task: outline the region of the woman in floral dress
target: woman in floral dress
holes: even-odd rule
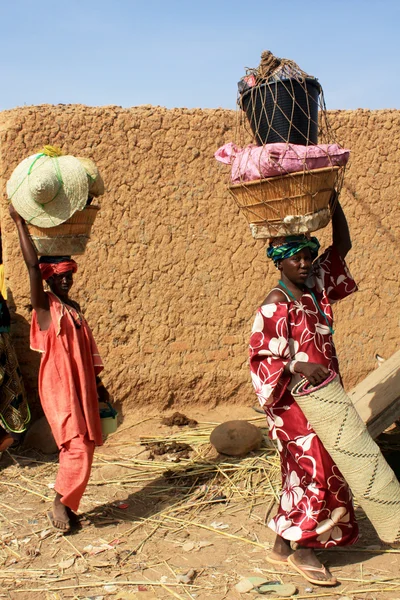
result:
[[[346,482],[292,396],[290,391],[301,377],[306,377],[311,384],[317,385],[326,379],[330,369],[338,372],[338,362],[332,337],[333,331],[332,304],[356,291],[357,287],[347,269],[344,259],[351,247],[348,225],[341,207],[338,203],[332,218],[333,244],[314,262],[320,245],[316,237],[294,236],[272,240],[267,253],[281,273],[281,278],[276,288],[271,291],[257,312],[250,341],[250,364],[252,381],[259,400],[266,413],[271,437],[276,440],[280,454],[283,486],[278,513],[268,524],[277,535],[269,561],[275,563],[288,563],[308,580],[319,585],[333,585],[338,582],[316,557],[314,550],[352,544],[358,540],[358,527],[355,519],[351,494]],[[297,542],[296,551],[292,551],[290,542]]]

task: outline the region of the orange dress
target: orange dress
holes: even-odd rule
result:
[[[103,369],[103,364],[90,328],[82,314],[63,302],[51,292],[47,292],[50,304],[51,322],[48,330],[42,331],[39,326],[36,311],[33,312],[30,341],[31,349],[42,353],[39,375],[39,393],[42,406],[57,444],[59,448],[77,436],[85,436],[87,440],[92,441],[97,445],[102,445],[102,438],[96,382],[96,377]]]

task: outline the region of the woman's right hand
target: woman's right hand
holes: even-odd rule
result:
[[[9,213],[11,217],[18,226],[19,223],[23,223],[25,222],[24,220],[18,213],[12,204],[10,202],[9,207]]]
[[[327,379],[330,373],[329,369],[321,364],[308,362],[299,362],[295,366],[295,371],[303,375],[311,384],[315,386],[320,384]]]

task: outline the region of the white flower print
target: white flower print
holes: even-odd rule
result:
[[[304,494],[304,490],[300,486],[300,480],[296,472],[292,471],[289,477],[287,477],[282,493],[281,502],[281,506],[284,511],[289,512],[300,501]]]
[[[301,527],[297,526],[292,526],[284,531],[282,537],[285,539],[292,541],[297,541],[301,539],[303,534]]]
[[[287,529],[292,526],[292,521],[288,519],[283,515],[280,515],[277,519],[272,519],[269,525],[278,535],[282,536],[283,532]]]
[[[262,306],[261,307],[261,311],[262,315],[267,318],[271,318],[276,311],[277,309],[277,305],[275,304],[266,304]]]
[[[316,435],[315,433],[310,433],[309,435],[301,437],[296,438],[295,443],[303,449],[303,452],[310,450],[311,445],[313,438],[317,436]]]
[[[330,335],[331,333],[331,332],[330,328],[326,325],[319,323],[317,323],[315,327],[317,333],[318,333],[321,335]]]
[[[251,377],[254,389],[261,406],[263,406],[269,401],[270,397],[273,392],[273,386],[269,384],[263,382],[260,378],[256,373],[252,372]]]
[[[288,340],[284,337],[281,336],[276,338],[271,338],[268,346],[270,351],[273,356],[285,356],[290,357],[288,346]]]
[[[258,332],[262,333],[264,328],[264,321],[261,312],[257,312],[253,325],[252,329],[252,333]]]
[[[325,501],[319,499],[315,496],[308,497],[305,495],[296,508],[297,513],[293,518],[293,522],[297,525],[301,526],[304,530],[314,530],[317,525],[318,527],[318,521],[325,516],[328,517],[330,512],[325,505]]]
[[[346,525],[350,520],[350,515],[345,507],[338,507],[333,510],[330,517],[321,522],[315,530],[318,535],[317,540],[324,544],[331,540],[332,545],[338,542],[344,537],[342,529],[339,525]]]
[[[276,519],[274,519],[269,523],[269,527],[274,530],[277,534],[287,540],[296,541],[300,540],[302,536],[302,532],[301,528],[297,526],[293,526],[291,519],[287,519],[283,514]]]

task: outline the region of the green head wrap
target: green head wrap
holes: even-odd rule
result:
[[[273,260],[275,264],[284,259],[289,258],[305,248],[310,248],[311,256],[313,261],[318,255],[318,251],[320,247],[320,243],[316,237],[308,237],[305,235],[294,235],[276,239],[271,241],[266,251],[267,252],[267,256]]]

